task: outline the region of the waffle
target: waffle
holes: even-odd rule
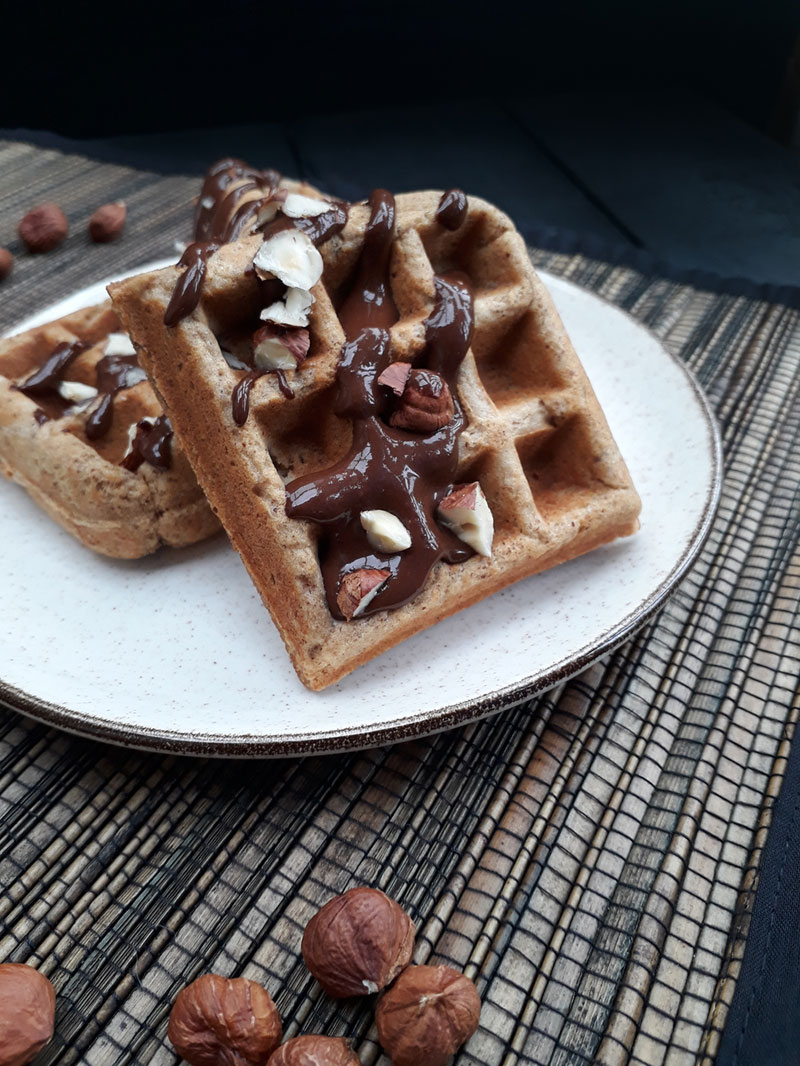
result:
[[[94,441],[86,436],[87,422],[98,402],[84,406],[61,397],[53,387],[30,395],[17,389],[45,364],[56,349],[79,342],[86,344],[60,376],[61,381],[96,386],[97,365],[104,356],[108,335],[120,331],[119,321],[108,301],[0,342],[0,470],[23,488],[59,524],[92,550],[117,558],[138,558],[163,545],[182,546],[201,540],[219,528],[182,449],[164,419],[163,410],[146,378],[117,392],[110,401],[111,423]],[[126,461],[131,470],[122,465],[140,420],[151,420],[150,459],[144,459],[137,448]]]
[[[425,356],[427,332],[439,289],[436,277],[460,270],[469,278],[474,294],[474,331],[455,383],[456,403],[463,416],[454,483],[480,482],[495,521],[492,557],[475,554],[459,563],[436,562],[416,596],[394,609],[383,609],[379,594],[369,615],[345,621],[338,617],[322,575],[331,551],[324,525],[287,515],[287,485],[310,479],[347,458],[353,439],[353,420],[336,412],[336,373],[346,336],[341,321],[362,260],[371,216],[369,204],[352,205],[345,227],[320,247],[325,267],[310,313],[308,359],[283,379],[268,373],[253,382],[248,417],[241,426],[233,416],[232,396],[246,375],[224,355],[246,344],[265,299],[251,265],[261,240],[254,236],[225,247],[209,258],[205,287],[197,308],[175,326],[165,327],[163,318],[177,280],[174,268],[143,275],[110,287],[111,297],[170,416],[200,481],[281,633],[300,679],[311,689],[321,689],[402,640],[522,578],[572,558],[637,529],[640,501],[596,398],[544,286],[534,272],[522,240],[507,217],[490,204],[470,196],[464,218],[437,218],[445,199],[436,191],[397,196],[395,228],[386,280],[398,317],[389,330],[391,361],[412,362]],[[366,479],[364,505],[375,506]]]

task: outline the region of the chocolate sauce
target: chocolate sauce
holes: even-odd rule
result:
[[[196,308],[201,295],[207,269],[207,259],[221,247],[218,243],[207,241],[191,243],[185,250],[177,266],[187,268],[177,281],[163,318],[164,324],[169,327],[175,326]]]
[[[321,245],[343,229],[348,219],[348,205],[342,202],[335,202],[331,210],[314,217],[291,219],[297,229],[306,234],[315,246]]]
[[[15,390],[20,391],[31,398],[54,392],[58,395],[58,387],[63,378],[63,374],[76,357],[88,347],[86,343],[78,341],[59,344],[44,363],[21,384],[12,386]]]
[[[447,230],[455,231],[462,225],[466,217],[468,206],[467,197],[461,189],[453,188],[443,193],[436,211],[436,221]]]
[[[271,370],[255,367],[250,370],[237,382],[232,391],[231,400],[232,417],[236,425],[241,426],[247,421],[249,410],[250,393],[255,382],[267,373],[274,373],[281,393],[288,399],[294,398],[294,392],[286,379],[284,371],[278,368]]]
[[[173,429],[167,416],[162,414],[154,420],[144,419],[138,422],[129,453],[125,456],[120,465],[134,473],[145,461],[158,470],[165,471],[171,467],[171,439],[173,435]]]
[[[375,189],[368,200],[371,213],[367,226],[356,278],[349,294],[337,313],[348,340],[353,339],[366,327],[388,328],[397,321],[398,316],[389,285],[389,271],[395,224],[395,199],[387,190]]]
[[[34,418],[37,424],[41,425],[50,420],[50,419],[46,412],[40,408],[36,408],[34,411]]]
[[[391,577],[363,614],[403,605],[419,591],[436,561],[459,562],[471,556],[473,551],[435,521],[436,508],[449,491],[456,473],[458,438],[465,420],[457,401],[454,416],[448,424],[426,437],[391,427],[384,420],[388,391],[377,385],[377,378],[390,360],[388,329],[369,325],[359,329],[358,307],[362,322],[376,314],[373,300],[359,300],[355,289],[348,301],[348,337],[337,372],[337,413],[353,418],[353,442],[349,454],[329,469],[299,478],[287,485],[287,515],[321,522],[325,531],[319,556],[330,612],[339,619],[343,617],[336,600],[343,575],[357,569],[389,569]],[[463,274],[435,277],[436,301],[426,324],[426,346],[414,365],[436,371],[445,378],[455,399],[457,374],[471,339],[473,320],[472,292]],[[411,548],[399,553],[384,553],[372,548],[360,523],[360,512],[370,509],[385,509],[398,517],[411,534]],[[370,252],[371,272],[362,271],[365,292],[377,292],[376,277],[386,273],[386,259],[372,248]],[[381,314],[388,316],[385,302],[378,305]]]
[[[207,271],[207,261],[221,246],[255,230],[258,212],[278,187],[282,175],[273,170],[258,171],[239,160],[227,158],[214,163],[207,173],[195,213],[194,241],[187,247],[177,265],[186,269],[177,282],[164,316],[164,324],[171,328],[195,310],[199,302]],[[318,246],[343,228],[347,220],[347,206],[337,201],[331,210],[313,218],[291,219],[282,215],[266,227],[265,237],[289,228],[296,228],[305,233]]]
[[[93,410],[86,421],[85,432],[88,440],[97,440],[106,435],[111,428],[113,417],[113,400],[117,393],[123,389],[132,387],[147,378],[144,370],[139,366],[136,355],[109,355],[102,358],[96,366],[96,386],[101,398],[100,402]]]
[[[271,196],[281,180],[281,175],[275,170],[258,170],[235,158],[223,158],[211,166],[207,172],[195,212],[194,241],[224,243],[235,239],[249,228],[263,202]]]

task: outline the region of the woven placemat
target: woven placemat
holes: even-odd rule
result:
[[[465,729],[359,754],[240,764],[140,754],[67,736],[0,709],[0,960],[31,962],[52,978],[58,997],[56,1035],[40,1062],[108,1064],[176,1062],[165,1036],[169,1007],[179,988],[205,970],[260,979],[276,998],[288,1035],[313,1031],[350,1036],[365,1066],[379,1059],[371,1003],[334,1002],[322,995],[298,957],[303,924],[330,894],[362,882],[384,888],[407,908],[419,927],[416,961],[446,961],[475,978],[484,1002],[480,1028],[456,1061],[485,1066],[713,1062],[741,963],[759,862],[798,714],[799,614],[800,332],[797,310],[741,296],[708,292],[580,256],[533,251],[534,262],[612,300],[650,327],[695,371],[719,416],[727,470],[719,513],[700,559],[662,613],[608,659],[532,702]],[[9,243],[23,209],[44,198],[60,200],[74,224],[65,247],[45,257],[19,256],[14,277],[0,289],[0,328],[92,281],[173,251],[172,242],[187,236],[196,179],[163,177],[16,144],[0,144],[0,244]],[[116,245],[91,247],[81,228],[98,203],[122,197],[129,203],[129,233]]]

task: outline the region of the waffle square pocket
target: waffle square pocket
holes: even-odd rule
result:
[[[110,286],[112,299],[205,491],[279,629],[301,681],[319,690],[399,642],[518,580],[637,530],[640,500],[575,351],[511,221],[492,205],[454,190],[398,195],[376,190],[366,203],[346,205],[320,199],[277,211],[259,234],[219,247],[200,243],[184,258],[185,270],[169,268]]]

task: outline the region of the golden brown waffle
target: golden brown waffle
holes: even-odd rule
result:
[[[93,406],[71,413],[72,404],[50,390],[39,396],[29,396],[13,387],[29,379],[60,345],[82,341],[88,345],[65,369],[61,380],[88,385],[96,384],[96,366],[103,356],[107,337],[121,328],[109,301],[0,341],[0,470],[21,486],[55,520],[88,547],[115,558],[141,557],[163,545],[182,546],[201,540],[220,528],[175,437],[168,442],[169,468],[161,470],[144,460],[134,472],[120,465],[129,447],[129,429],[145,418],[155,420],[164,413],[147,379],[119,391],[113,398],[111,428],[94,442],[86,437],[86,425]]]
[[[533,269],[522,240],[507,217],[486,202],[471,197],[465,222],[452,233],[436,221],[438,191],[398,195],[389,284],[400,318],[391,328],[392,359],[410,361],[425,346],[425,322],[434,303],[434,275],[456,270],[467,274],[474,290],[475,325],[472,345],[458,375],[457,394],[468,423],[460,438],[456,482],[480,481],[494,517],[495,532],[492,558],[476,555],[457,565],[437,563],[421,591],[406,605],[347,622],[334,619],[327,605],[317,555],[320,526],[286,516],[284,484],[306,473],[324,470],[349,452],[352,436],[351,422],[334,414],[335,372],[345,337],[336,312],[353,282],[370,214],[368,205],[352,205],[346,227],[320,247],[326,266],[310,315],[311,348],[306,363],[286,375],[295,397],[287,399],[273,373],[254,382],[247,422],[237,427],[232,418],[231,392],[244,373],[227,365],[217,337],[233,352],[248,339],[263,301],[255,275],[247,269],[261,243],[258,236],[226,246],[209,259],[205,288],[198,309],[172,329],[162,323],[178,274],[171,268],[110,286],[113,302],[168,410],[199,479],[279,629],[301,680],[312,689],[323,688],[396,643],[511,583],[637,530],[640,501],[597,401],[548,294]]]

